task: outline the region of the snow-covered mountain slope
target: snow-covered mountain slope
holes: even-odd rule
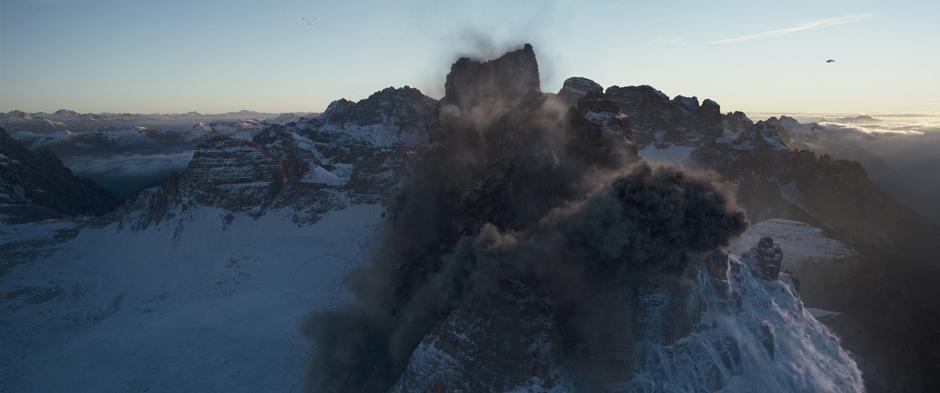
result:
[[[674,341],[662,340],[660,331],[667,331],[673,321],[660,312],[670,306],[661,302],[662,297],[653,293],[646,297],[643,307],[648,309],[647,315],[654,316],[644,324],[647,338],[639,344],[635,355],[641,364],[632,383],[626,385],[624,391],[750,391],[773,392],[813,391],[828,392],[858,392],[864,390],[862,377],[853,358],[839,346],[838,340],[803,307],[789,277],[782,275],[780,280],[769,279],[759,268],[758,256],[747,252],[742,259],[729,257],[725,271],[701,268],[694,272],[686,304],[678,303],[679,307],[700,312],[693,319],[693,332]],[[721,263],[723,257],[710,263]]]
[[[226,391],[231,392],[300,392],[307,343],[297,328],[309,310],[330,306],[342,299],[341,278],[360,261],[381,219],[381,206],[359,204],[327,213],[314,225],[298,226],[291,220],[292,210],[271,211],[257,219],[240,213],[227,222],[219,220],[221,209],[199,208],[191,211],[187,227],[181,231],[168,221],[139,231],[122,230],[117,224],[83,229],[78,236],[60,245],[53,254],[19,266],[0,281],[2,300],[0,350],[0,392],[114,392],[161,391],[184,392]]]
[[[49,221],[30,226],[22,225],[0,233],[0,256],[18,256],[16,264],[4,265],[5,276],[0,277],[0,325],[4,326],[0,359],[0,391],[34,392],[61,391],[108,392],[145,391],[301,391],[308,343],[299,333],[299,325],[310,311],[333,304],[342,298],[341,282],[345,274],[360,261],[384,215],[382,204],[394,195],[414,156],[416,140],[427,140],[426,127],[415,118],[432,119],[436,106],[420,106],[430,100],[417,91],[390,88],[376,99],[346,109],[371,114],[369,119],[351,115],[328,124],[310,119],[286,125],[269,125],[246,136],[214,122],[197,128],[199,133],[223,133],[199,144],[185,169],[103,219],[83,226],[67,221]],[[393,119],[409,122],[400,128]]]
[[[864,392],[862,376],[853,357],[840,347],[839,342],[802,304],[790,275],[782,274],[779,279],[769,277],[761,268],[760,254],[750,250],[741,257],[717,253],[702,257],[700,263],[681,281],[667,279],[648,282],[633,290],[625,290],[617,301],[637,319],[616,322],[624,338],[610,343],[620,364],[633,364],[633,368],[607,370],[607,376],[614,375],[615,382],[608,382],[600,389],[610,392]],[[543,303],[515,284],[506,285],[455,311],[421,342],[393,391],[561,392],[583,390],[570,376],[572,364],[566,364],[552,302]],[[518,341],[501,341],[507,337],[526,337]],[[513,323],[518,318],[531,322],[524,324]],[[517,331],[520,325],[529,330]]]

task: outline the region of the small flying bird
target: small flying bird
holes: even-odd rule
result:
[[[825,62],[828,63],[833,63],[836,61],[832,59],[829,59]]]

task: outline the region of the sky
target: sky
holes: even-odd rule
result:
[[[461,54],[488,58],[526,42],[533,43],[539,60],[543,91],[557,91],[568,76],[585,76],[605,86],[650,84],[668,94],[710,98],[721,104],[723,111],[741,110],[747,112],[940,113],[940,0],[858,1],[570,1],[463,1],[163,0],[0,0],[0,110],[50,111],[66,108],[82,112],[171,113],[193,111],[214,113],[246,109],[269,112],[319,112],[337,98],[362,99],[383,87],[411,85],[436,98],[441,96],[448,67]]]

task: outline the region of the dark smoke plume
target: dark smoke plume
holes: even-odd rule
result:
[[[681,275],[691,256],[723,246],[747,227],[744,214],[713,177],[670,167],[655,169],[637,162],[627,122],[616,113],[603,112],[611,107],[602,95],[585,96],[574,108],[539,90],[538,68],[530,45],[485,63],[462,58],[452,66],[441,105],[440,126],[431,136],[431,145],[418,162],[410,183],[394,206],[382,243],[371,260],[348,278],[355,299],[346,306],[312,315],[304,329],[315,345],[307,388],[315,392],[385,392],[395,383],[420,340],[441,320],[470,298],[486,293],[504,280],[521,280],[560,306],[559,325],[568,328],[570,341],[579,343],[585,360],[604,356],[602,342],[608,333],[604,322],[605,296],[636,275]]]

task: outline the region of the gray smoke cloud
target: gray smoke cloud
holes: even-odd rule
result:
[[[586,343],[587,359],[603,352],[601,341],[610,333],[603,322],[610,291],[637,274],[681,274],[693,255],[724,246],[747,227],[745,216],[714,176],[683,171],[676,167],[652,168],[645,163],[635,163],[635,152],[627,133],[613,133],[584,119],[585,107],[569,107],[553,96],[539,92],[538,69],[530,45],[492,61],[457,60],[448,75],[439,128],[432,134],[431,145],[418,162],[410,183],[394,205],[383,237],[371,260],[350,276],[347,283],[355,298],[344,307],[312,314],[303,331],[315,341],[307,387],[314,392],[385,392],[394,384],[420,340],[453,309],[505,280],[522,280],[560,305],[559,324],[568,328],[570,341]]]

